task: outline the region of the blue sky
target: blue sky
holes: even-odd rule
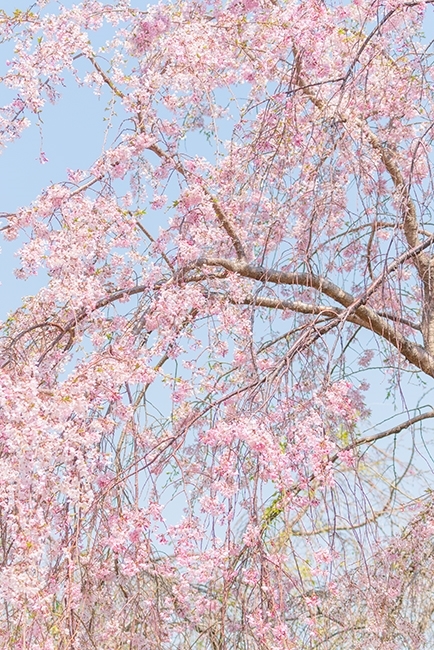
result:
[[[42,124],[38,126],[36,116],[30,116],[33,125],[24,131],[21,138],[10,144],[0,156],[0,213],[14,212],[18,207],[29,205],[45,187],[65,179],[67,169],[88,169],[102,152],[106,122],[108,93],[103,89],[101,96],[96,96],[91,88],[78,86],[70,73],[65,72],[65,86],[61,91],[61,99],[54,105],[47,103],[42,112]],[[34,277],[24,281],[15,279],[13,271],[19,264],[15,254],[21,240],[9,242],[3,240],[1,244],[0,269],[0,319],[4,320],[8,313],[19,306],[23,296],[33,294],[44,282],[44,277]],[[11,44],[0,44],[0,75],[5,71],[5,60],[13,56]],[[1,4],[3,9],[10,12],[17,8],[26,9],[29,5],[21,0],[7,0]],[[8,104],[12,97],[12,93],[0,85],[0,105]],[[39,159],[41,150],[45,152],[49,162],[42,164]]]

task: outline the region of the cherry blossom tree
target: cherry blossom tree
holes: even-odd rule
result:
[[[434,256],[432,148],[434,102],[433,45],[427,36],[432,14],[431,2],[392,0],[173,0],[143,9],[122,0],[65,5],[40,0],[27,10],[0,11],[1,46],[12,54],[0,83],[14,99],[0,109],[1,144],[5,155],[26,128],[42,123],[47,102],[56,103],[66,84],[83,85],[106,100],[113,118],[100,125],[105,149],[89,169],[64,169],[64,181],[47,186],[32,203],[2,214],[2,235],[19,246],[18,278],[39,274],[47,282],[2,324],[0,344],[0,646],[20,650],[53,649],[146,650],[416,649],[433,647],[434,503],[430,392],[434,375]]]

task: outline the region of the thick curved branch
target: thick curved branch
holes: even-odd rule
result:
[[[405,261],[418,252],[422,247],[426,247],[432,243],[434,236],[416,248],[404,254],[395,260],[362,295],[356,298],[336,285],[326,278],[310,273],[293,273],[247,264],[243,262],[221,258],[202,258],[197,261],[197,265],[208,266],[218,266],[247,278],[253,279],[264,283],[269,282],[276,284],[302,286],[315,289],[331,298],[346,309],[337,315],[334,323],[332,320],[327,330],[345,320],[350,320],[374,332],[389,342],[410,362],[431,376],[434,376],[434,357],[421,346],[410,341],[397,331],[395,326],[389,322],[376,311],[365,304],[369,297],[374,293],[389,274],[395,270]]]
[[[272,309],[285,310],[305,314],[312,314],[327,317],[335,317],[343,313],[343,309],[326,306],[317,305],[300,301],[281,300],[272,298],[258,297],[252,295],[248,295],[243,299],[239,301],[230,299],[231,304],[241,304],[250,305],[258,307],[264,307]]]
[[[312,314],[327,317],[334,317],[343,314],[343,309],[324,305],[318,305],[311,303],[306,303],[299,301],[282,300],[277,298],[257,297],[248,294],[245,298],[239,301],[233,300],[229,300],[234,304],[242,304],[294,312],[305,314]],[[406,326],[419,331],[421,328],[419,324],[408,319],[386,312],[377,312],[381,317]],[[362,324],[359,318],[350,316],[346,320],[359,325]]]

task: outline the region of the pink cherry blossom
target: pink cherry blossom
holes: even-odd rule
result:
[[[432,491],[431,382],[434,375],[434,279],[432,218],[433,58],[429,36],[431,2],[287,0],[165,1],[147,8],[122,0],[73,4],[41,0],[28,9],[0,10],[4,103],[0,110],[0,148],[5,156],[26,129],[35,130],[43,144],[29,159],[53,163],[47,132],[61,94],[75,86],[107,109],[99,134],[100,154],[83,170],[72,161],[29,203],[1,213],[1,230],[9,248],[16,242],[17,278],[39,275],[40,287],[0,324],[0,647],[22,650],[258,649],[420,650],[433,646],[432,593],[434,516]],[[23,159],[21,184],[29,177]]]

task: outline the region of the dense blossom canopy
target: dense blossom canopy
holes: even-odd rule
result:
[[[0,86],[10,99],[0,110],[0,144],[6,156],[27,127],[43,129],[47,102],[55,104],[66,86],[77,84],[107,101],[109,118],[100,124],[103,151],[89,169],[58,170],[64,181],[47,186],[32,202],[2,216],[2,235],[19,246],[18,278],[39,274],[46,284],[0,325],[0,647],[18,650],[170,650],[420,649],[433,647],[434,517],[430,391],[434,374],[434,245],[432,155],[434,102],[433,45],[426,33],[433,23],[431,2],[392,0],[173,0],[143,9],[121,0],[108,4],[91,0],[75,5],[38,1],[27,10],[0,11],[0,37],[7,62]],[[395,419],[385,423],[379,409],[368,413],[373,393]],[[51,154],[41,150],[41,164]]]

